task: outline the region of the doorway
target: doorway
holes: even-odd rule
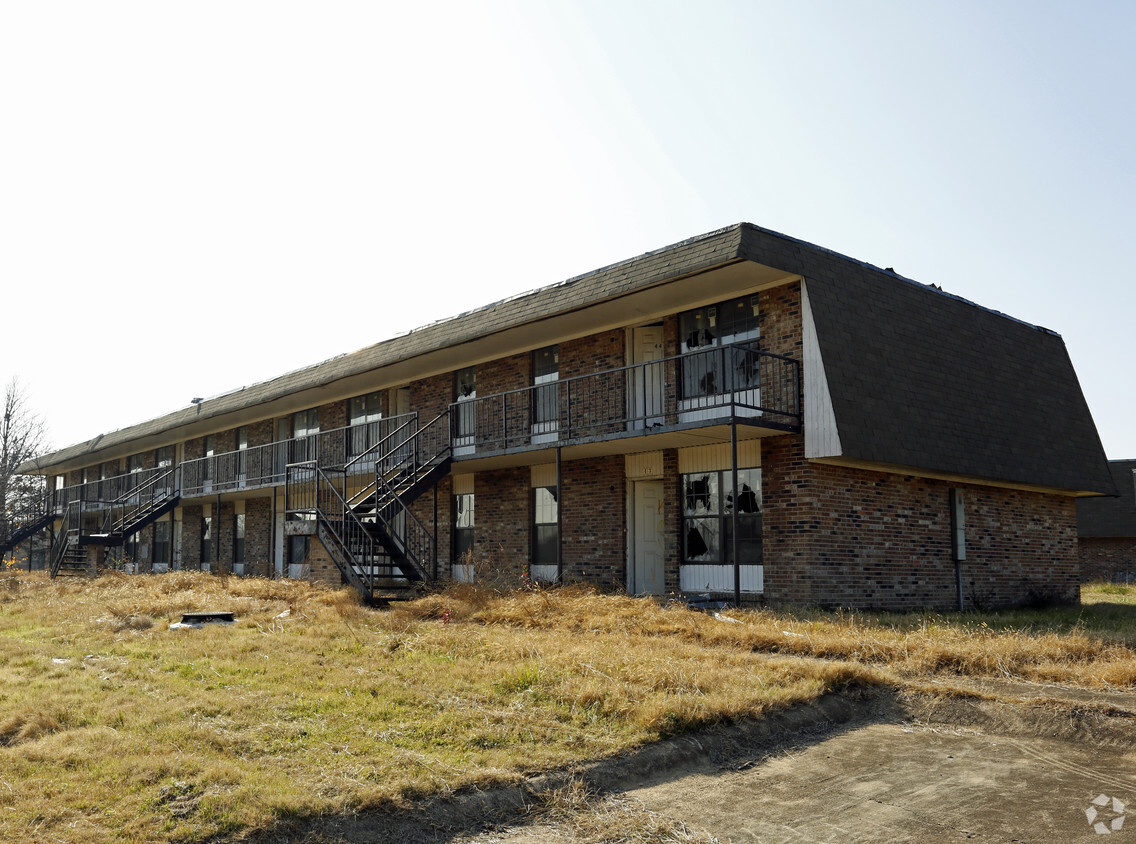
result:
[[[631,328],[631,361],[633,365],[647,364],[643,366],[634,366],[628,387],[631,392],[629,399],[629,415],[628,430],[636,430],[663,425],[664,389],[663,366],[664,348],[664,336],[662,323]]]
[[[633,511],[633,531],[631,579],[628,590],[634,595],[662,595],[665,591],[664,565],[665,559],[664,485],[662,480],[640,480],[632,483]]]

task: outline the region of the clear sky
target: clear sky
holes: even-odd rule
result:
[[[1110,458],[1136,458],[1136,262],[1131,231],[1136,223],[1136,2],[1003,2],[632,0],[589,2],[152,2],[0,2],[0,379],[19,376],[59,448],[392,336],[411,328],[730,224],[746,220],[898,272],[1063,334]]]

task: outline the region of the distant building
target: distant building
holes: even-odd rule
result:
[[[1079,600],[1076,498],[1115,492],[1096,430],[1060,336],[879,268],[749,224],[738,224],[473,311],[29,461],[19,471],[48,476],[52,494],[39,529],[53,529],[52,571],[93,571],[102,564],[143,572],[185,568],[316,578],[351,585],[370,598],[411,583],[478,578],[491,566],[551,582],[583,581],[636,594],[674,594],[899,610]],[[326,329],[298,321],[229,337],[235,373],[247,343],[302,342],[302,332]],[[383,291],[337,291],[332,278],[325,285],[363,318],[382,313]],[[423,261],[423,273],[461,274],[461,260]]]
[[[1109,466],[1119,497],[1083,499],[1078,502],[1077,517],[1079,539],[1078,550],[1083,582],[1103,580],[1130,582],[1136,581],[1136,460],[1110,461]]]

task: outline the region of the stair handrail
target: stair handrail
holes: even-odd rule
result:
[[[451,409],[447,408],[440,413],[401,442],[392,447],[380,460],[376,461],[376,478],[375,503],[377,511],[390,503],[390,496],[397,496],[397,485],[390,481],[399,480],[399,473],[405,470],[405,476],[410,478],[411,485],[417,481],[424,467],[432,466],[452,452],[452,440],[449,429]],[[439,438],[440,446],[425,460],[420,460],[422,437],[428,433],[435,433],[441,425],[443,419],[446,423],[445,436]],[[407,452],[406,448],[412,441],[414,446],[408,451],[409,461],[404,459],[395,464],[395,470],[384,474],[380,471],[380,466],[389,462],[389,458],[399,452]]]
[[[73,522],[77,521],[73,516],[73,512],[78,512],[81,519],[81,501],[73,501],[64,505],[63,517],[59,531],[57,535],[58,540],[52,549],[50,569],[50,578],[56,578],[73,536],[78,536],[78,525],[73,526]]]
[[[164,471],[153,475],[148,479],[137,484],[122,495],[114,504],[123,504],[122,516],[114,522],[109,533],[121,533],[125,536],[132,517],[140,514],[144,517],[148,513],[155,509],[155,505],[163,504],[174,496],[174,484],[162,488],[162,495],[157,495],[159,482],[172,477],[175,471],[173,467],[163,467]],[[135,508],[131,511],[125,510],[125,505],[130,503],[131,499],[137,499]],[[144,497],[142,492],[149,490],[148,496]]]
[[[394,427],[377,442],[345,463],[342,469],[346,472],[357,463],[366,461],[385,445],[389,440],[407,427],[417,422],[417,411],[390,418],[390,422],[403,418],[405,420]],[[380,462],[382,458],[376,458],[376,463]]]
[[[0,553],[5,553],[26,538],[43,529],[54,514],[52,509],[50,493],[46,492],[42,495],[39,508],[11,522],[7,536],[0,536]]]
[[[417,431],[417,412],[403,414],[406,418],[370,448],[344,465],[344,476],[348,474],[351,466],[359,462],[373,458],[376,476],[381,467],[389,465],[391,455],[397,453],[409,439],[413,438]],[[373,479],[362,487],[354,491],[348,499],[348,506],[355,507],[376,493],[376,485]],[[410,427],[413,432],[393,448],[389,446],[390,441],[402,435]],[[379,454],[382,448],[387,449]]]
[[[382,472],[378,461],[376,465],[375,515],[392,541],[397,542],[403,554],[424,580],[429,580],[431,576],[424,563],[431,557],[436,556],[436,543],[430,531],[413,512],[398,494],[398,487],[390,480],[401,475],[401,471],[389,475]],[[444,459],[452,449],[449,427],[450,410],[447,408],[403,441],[394,446],[385,457],[404,449],[412,442],[410,465],[404,476],[412,486],[421,477],[423,467],[435,465],[440,459]],[[424,461],[420,459],[422,436],[441,426],[444,419],[446,427],[446,435],[440,438],[441,445]],[[392,506],[396,508],[396,513],[404,513],[403,536],[394,530],[385,513]],[[406,464],[399,464],[400,471]]]
[[[369,568],[373,569],[376,543],[362,521],[348,505],[345,498],[315,459],[286,465],[285,513],[311,513],[315,518],[318,528],[323,528],[339,546],[347,558],[347,565],[336,562],[350,582],[367,598],[374,593],[374,574],[371,570],[361,574],[355,571],[351,550],[351,539],[362,543],[372,564]],[[295,506],[294,496],[298,485],[310,480],[314,487],[307,491],[308,501],[301,503],[306,506]],[[340,531],[351,529],[352,536],[344,536]],[[305,480],[295,480],[294,476],[306,474]],[[344,528],[336,529],[336,522]]]

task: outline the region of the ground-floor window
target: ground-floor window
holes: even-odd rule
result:
[[[533,566],[542,565],[555,566],[557,562],[559,540],[558,533],[558,505],[555,487],[536,487],[533,491],[534,496],[533,515],[533,541],[532,562]]]
[[[681,475],[683,495],[683,558],[685,563],[733,563],[733,535],[732,531],[735,500],[737,508],[738,544],[739,563],[760,564],[762,560],[761,471],[757,468],[737,470],[739,494],[735,496],[730,469]]]
[[[307,535],[294,535],[288,537],[288,563],[292,565],[298,565],[304,563],[308,556],[310,545],[310,537]]]
[[[237,565],[243,564],[245,561],[244,557],[245,537],[245,513],[234,514],[233,531],[233,555],[232,562]]]
[[[453,563],[465,564],[473,551],[474,545],[475,512],[474,507],[474,493],[454,495],[454,508]]]
[[[201,537],[201,544],[200,563],[203,568],[212,563],[213,556],[212,549],[213,544],[212,539],[212,516],[202,516]]]
[[[153,563],[156,565],[168,565],[170,561],[170,529],[171,523],[168,521],[159,521],[154,524],[153,557]]]

